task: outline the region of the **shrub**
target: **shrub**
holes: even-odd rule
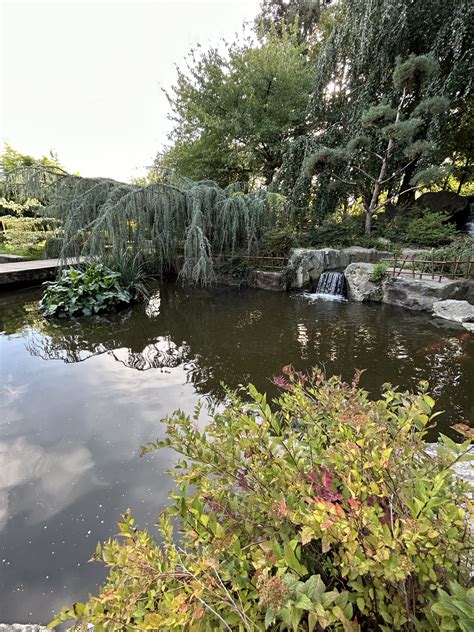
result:
[[[374,264],[372,271],[369,277],[369,280],[374,283],[379,283],[386,277],[388,272],[389,266],[388,262],[384,261],[379,262]]]
[[[317,370],[307,377],[288,369],[274,381],[285,391],[272,405],[252,386],[243,394],[230,393],[227,407],[199,430],[199,406],[192,418],[180,412],[164,420],[168,438],[144,447],[147,452],[167,445],[183,456],[173,474],[177,484],[160,522],[161,544],[156,543],[127,513],[119,526],[121,538],[97,547],[96,554],[110,569],[108,580],[97,597],[63,612],[53,624],[73,618],[81,631],[90,623],[107,630],[295,630],[440,630],[447,615],[443,602],[453,598],[461,609],[464,599],[452,589],[456,580],[463,591],[468,584],[469,487],[452,473],[454,463],[467,459],[468,442],[458,445],[441,435],[435,455],[425,453],[425,432],[433,423],[433,402],[424,383],[414,395],[386,386],[380,401],[370,401],[366,392],[335,377],[326,381]]]
[[[436,246],[448,243],[452,240],[456,233],[455,227],[447,222],[447,214],[439,212],[426,211],[423,215],[410,221],[406,227],[405,231],[404,240],[408,243],[415,245],[426,246]]]
[[[62,239],[58,237],[52,237],[47,239],[44,250],[44,258],[59,258],[60,256],[62,244]]]
[[[288,256],[291,249],[296,247],[298,244],[298,240],[296,230],[289,226],[281,228],[276,228],[267,232],[263,237],[260,252],[261,256]]]
[[[119,272],[114,272],[101,263],[93,262],[86,270],[72,269],[64,270],[60,278],[55,282],[49,282],[40,303],[40,308],[45,316],[49,317],[54,316],[62,317],[87,316],[113,310],[127,305],[144,292],[140,280],[125,280]]]
[[[467,236],[456,236],[449,245],[439,248],[432,249],[418,255],[416,259],[442,261],[450,262],[459,261],[465,263],[459,263],[456,268],[456,274],[466,274],[467,270],[467,266],[466,262],[469,260],[474,263],[474,238]],[[443,266],[443,274],[450,276],[454,271],[454,264],[448,263]],[[474,265],[471,268],[471,276],[474,275]],[[419,264],[418,269],[422,269],[424,264]],[[437,264],[436,269],[441,270],[440,264]]]

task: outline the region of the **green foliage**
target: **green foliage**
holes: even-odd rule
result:
[[[425,211],[421,216],[411,220],[406,226],[404,234],[404,240],[408,243],[423,246],[436,246],[445,244],[450,242],[456,233],[455,227],[447,221],[448,217],[445,213],[429,211]]]
[[[391,192],[395,186],[400,187],[400,174],[410,166],[417,171],[416,167],[419,159],[434,155],[436,150],[433,142],[427,139],[428,128],[425,119],[413,116],[414,105],[420,105],[421,89],[427,80],[438,68],[432,57],[411,55],[405,62],[398,60],[393,73],[393,81],[399,92],[397,96],[397,104],[395,108],[384,100],[379,104],[368,107],[360,116],[359,127],[365,129],[368,135],[364,136],[358,135],[348,141],[347,147],[320,147],[306,162],[306,172],[307,176],[323,172],[335,182],[346,186],[346,200],[350,192],[363,200],[366,216],[365,233],[368,238],[371,233],[372,217],[395,197]],[[434,173],[433,166],[412,175],[410,182],[412,189],[440,178],[441,170]],[[398,165],[410,157],[410,162],[400,169]],[[429,109],[426,101],[420,111],[427,112]],[[439,105],[443,98],[439,97],[435,101]],[[432,102],[431,109],[437,111]]]
[[[132,278],[133,272],[129,272],[128,278],[124,278],[120,272],[113,271],[101,263],[93,262],[83,271],[76,269],[63,270],[61,277],[57,281],[48,283],[40,303],[40,309],[46,317],[55,317],[70,318],[76,316],[89,316],[121,308],[129,304],[144,292],[140,272],[135,269],[135,274]]]
[[[160,274],[172,270],[177,272],[183,281],[206,284],[214,279],[213,258],[220,255],[231,255],[240,250],[257,255],[263,235],[278,223],[284,224],[294,219],[294,210],[282,196],[262,190],[246,192],[239,186],[233,185],[223,189],[213,182],[195,182],[171,175],[147,184],[124,184],[109,179],[83,178],[62,173],[44,173],[44,168],[32,167],[23,170],[21,182],[18,173],[12,184],[7,180],[17,196],[31,196],[32,192],[41,193],[46,205],[44,212],[62,221],[63,239],[61,258],[80,255],[98,257],[116,270],[126,253],[129,259],[136,257]]]
[[[426,429],[432,425],[434,403],[424,382],[414,395],[386,386],[380,401],[370,401],[366,392],[335,377],[327,380],[317,371],[305,376],[286,367],[284,375],[273,380],[285,391],[272,405],[251,385],[243,394],[229,393],[228,405],[200,430],[198,406],[193,419],[181,412],[163,420],[168,438],[146,446],[145,452],[168,446],[182,456],[173,474],[177,484],[159,524],[162,544],[158,545],[145,531],[139,530],[128,513],[119,525],[121,538],[97,546],[96,557],[109,567],[109,578],[97,596],[64,611],[54,623],[75,618],[77,630],[86,630],[89,623],[112,632],[130,628],[145,630],[307,630],[448,630],[444,623],[452,614],[457,622],[468,619],[469,547],[469,486],[453,473],[454,464],[468,459],[469,440],[459,445],[441,435],[435,455],[425,452]]]
[[[59,258],[61,253],[62,243],[62,239],[59,237],[51,237],[46,240],[44,251],[44,258]]]
[[[173,113],[171,118],[175,125],[170,137],[171,147],[158,161],[159,165],[176,169],[179,174],[196,180],[212,179],[225,186],[236,180],[250,182],[261,179],[268,183],[272,180],[274,172],[281,164],[286,143],[304,130],[307,102],[311,91],[312,71],[294,30],[284,28],[280,36],[274,29],[256,44],[252,39],[227,45],[225,54],[214,48],[202,54],[191,53],[186,72],[178,69],[178,80],[168,97]]]
[[[417,93],[422,87],[438,70],[438,65],[433,55],[420,55],[416,56],[412,53],[404,63],[398,63],[393,74],[393,81],[395,88],[399,91],[404,90],[409,93]]]
[[[431,144],[433,151],[427,151],[428,144],[417,154],[415,145],[406,154],[402,146],[394,151],[386,179],[399,173],[384,185],[389,198],[401,192],[400,204],[408,208],[414,201],[412,186],[433,183],[419,180],[409,183],[415,172],[447,162],[455,167],[457,184],[453,190],[470,191],[473,166],[472,157],[473,135],[472,107],[473,55],[471,24],[474,20],[474,4],[468,0],[448,4],[442,0],[426,2],[408,2],[402,0],[339,0],[334,5],[333,27],[324,42],[315,63],[313,96],[308,110],[308,128],[304,138],[296,139],[294,148],[288,148],[280,174],[282,188],[301,199],[301,190],[306,191],[306,203],[314,208],[317,221],[334,212],[342,198],[329,195],[322,175],[307,181],[307,151],[300,150],[317,139],[319,146],[344,148],[363,133],[370,137],[377,128],[363,126],[364,119],[379,126],[385,110],[390,119],[405,85],[409,92],[404,104],[405,118],[414,117],[424,119],[418,136]],[[363,154],[355,165],[373,177],[378,165],[377,154],[382,155],[386,147],[377,147],[372,137],[372,147],[365,145]],[[355,171],[338,169],[337,175],[347,181],[354,181]],[[433,71],[433,58],[439,68],[419,90],[419,83]],[[349,186],[340,194],[348,201],[354,194],[354,188]],[[370,201],[370,184],[365,183],[362,193]],[[406,60],[397,69],[394,86],[393,73],[399,59]],[[383,107],[378,112],[371,110],[374,105]],[[435,179],[437,185],[446,186],[442,180]]]
[[[0,221],[3,225],[4,229],[4,243],[12,249],[29,251],[33,252],[43,248],[44,242],[48,239],[56,237],[60,234],[60,223],[56,218],[40,217],[35,217],[13,216],[0,216]]]
[[[446,263],[443,268],[444,275],[450,276],[454,271],[454,266],[456,266],[456,270],[458,274],[467,274],[467,260],[474,261],[474,239],[468,236],[462,236],[458,235],[446,246],[431,249],[419,255],[418,259],[428,260],[433,259],[436,261],[457,262],[462,262],[457,265],[454,263]],[[471,269],[471,276],[474,276],[474,269]]]
[[[374,283],[379,283],[386,278],[388,272],[389,266],[388,262],[381,261],[374,264],[372,271],[369,277],[369,280]]]
[[[265,256],[288,256],[291,249],[297,247],[298,243],[298,236],[296,230],[290,226],[272,228],[265,233],[262,239],[261,254]]]
[[[441,617],[442,622],[440,628],[443,630],[459,630],[462,632],[471,632],[473,627],[474,617],[474,588],[464,588],[455,581],[449,582],[449,593],[439,588],[439,600],[432,607],[433,612]]]

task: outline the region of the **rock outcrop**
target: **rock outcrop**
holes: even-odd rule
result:
[[[471,304],[464,300],[445,300],[433,303],[433,311],[434,315],[447,320],[460,323],[470,332],[474,333],[474,305]]]
[[[298,248],[292,251],[289,261],[289,266],[295,270],[294,280],[291,287],[298,288],[316,284],[323,272],[334,270],[342,270],[352,263],[357,262],[373,263],[379,261],[381,258],[390,257],[392,253],[359,247],[351,247],[340,250],[328,248],[322,249]]]
[[[346,280],[347,295],[349,299],[357,302],[378,301],[382,300],[382,291],[381,284],[370,281],[370,276],[374,266],[370,263],[351,263],[346,269],[344,273]]]
[[[450,299],[464,299],[466,295],[470,290],[470,283],[463,280],[443,280],[440,282],[436,280],[414,278],[411,276],[403,274],[397,277],[390,277],[385,280],[383,284],[383,302],[389,304],[407,308],[412,310],[432,312],[434,303]]]
[[[252,272],[249,281],[251,287],[265,290],[282,291],[286,291],[286,280],[284,272],[272,271],[262,271],[256,270]]]

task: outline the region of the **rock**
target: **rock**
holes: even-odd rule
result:
[[[444,319],[461,323],[474,323],[474,306],[463,300],[445,300],[433,303],[433,309],[434,315]]]
[[[398,257],[399,263],[400,266],[401,262],[404,258],[412,259],[410,258],[414,257],[416,258],[416,256],[427,252],[427,250],[426,249],[404,248],[402,251],[401,257]]]
[[[294,282],[293,280],[292,287],[299,288],[312,284],[316,284],[323,272],[334,270],[342,270],[354,262],[375,262],[391,254],[374,249],[370,249],[358,247],[351,247],[340,250],[327,248],[323,249],[298,248],[293,250],[290,257],[288,266],[296,270]]]
[[[287,283],[284,272],[270,271],[260,271],[256,270],[251,274],[250,281],[251,288],[253,287],[265,290],[280,291],[285,291]]]
[[[465,322],[463,323],[462,323],[464,328],[471,333],[473,333],[474,335],[474,323]]]
[[[439,283],[437,280],[416,278],[406,275],[402,275],[398,277],[389,277],[383,283],[383,302],[414,310],[432,312],[434,303],[455,298],[464,298],[469,286],[462,280],[443,280]]]
[[[453,192],[447,191],[439,191],[435,192],[428,192],[420,196],[416,201],[419,206],[435,211],[447,212],[451,220],[460,228],[465,222],[469,213],[469,202],[468,198],[459,195]]]
[[[346,269],[344,273],[346,280],[346,286],[349,299],[357,302],[378,301],[382,300],[382,290],[380,284],[371,282],[370,278],[374,265],[370,263],[351,263]]]

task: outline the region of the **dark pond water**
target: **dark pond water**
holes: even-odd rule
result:
[[[0,392],[0,621],[47,622],[63,604],[86,597],[104,577],[101,566],[87,563],[98,542],[116,533],[115,523],[121,513],[131,506],[140,526],[152,527],[169,491],[170,481],[163,473],[173,462],[172,452],[161,452],[140,459],[138,446],[161,435],[160,418],[179,407],[190,412],[201,395],[212,407],[222,398],[221,380],[232,386],[249,381],[273,394],[269,379],[289,363],[300,369],[320,364],[328,374],[339,373],[350,380],[356,368],[366,369],[361,382],[375,397],[386,380],[408,389],[421,379],[428,379],[441,409],[447,411],[438,422],[445,431],[451,422],[474,419],[474,340],[465,330],[431,321],[428,317],[390,307],[319,301],[311,304],[304,296],[245,290],[188,290],[170,284],[162,286],[147,308],[140,306],[112,317],[52,326],[37,314],[38,293],[30,290],[0,295]]]

